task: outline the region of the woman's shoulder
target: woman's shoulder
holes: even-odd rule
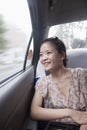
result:
[[[87,72],[87,69],[85,68],[81,68],[77,67],[79,68],[71,68],[70,67],[71,71],[76,72]]]
[[[49,80],[49,75],[47,76],[43,76],[38,78],[37,83],[47,83]]]
[[[81,76],[79,75],[83,76],[86,76],[87,74],[87,69],[85,68],[71,68],[71,73],[72,71],[73,75],[76,75]]]

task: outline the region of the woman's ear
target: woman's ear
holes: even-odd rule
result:
[[[64,60],[65,58],[65,52],[63,51],[61,55],[61,60]]]

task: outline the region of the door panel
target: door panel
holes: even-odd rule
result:
[[[8,129],[15,130],[13,129],[19,130],[19,129],[21,130],[23,126],[23,124],[28,116],[29,116],[29,108],[32,96],[33,92],[32,94],[33,89],[34,79],[34,69],[32,66],[30,69],[24,72],[20,75],[2,87],[0,89],[0,129]]]

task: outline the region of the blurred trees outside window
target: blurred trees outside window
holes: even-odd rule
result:
[[[53,36],[57,36],[62,40],[63,40],[65,44],[67,49],[83,48],[87,48],[87,21],[85,20],[86,21],[81,21],[69,23],[62,24],[54,26],[51,27],[49,31],[49,36],[47,37]]]

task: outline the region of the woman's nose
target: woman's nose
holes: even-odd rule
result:
[[[45,53],[42,57],[42,60],[46,60],[48,58],[46,54]]]

